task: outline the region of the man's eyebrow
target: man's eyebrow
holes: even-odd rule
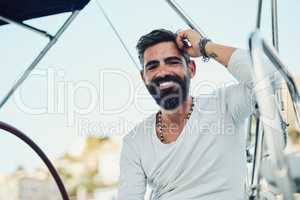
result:
[[[152,60],[148,62],[145,64],[145,68],[146,67],[150,65],[157,64],[160,62],[157,60]]]
[[[180,57],[174,56],[170,56],[172,57],[168,57],[164,59],[164,62],[172,61],[175,60],[182,61]]]

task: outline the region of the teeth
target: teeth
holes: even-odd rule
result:
[[[164,82],[159,85],[159,88],[162,89],[168,88],[177,85],[173,82],[169,81],[165,82]]]

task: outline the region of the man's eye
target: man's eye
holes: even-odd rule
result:
[[[173,65],[182,64],[182,62],[177,60],[172,60],[174,61],[170,61],[167,63]]]
[[[148,65],[146,66],[147,70],[151,70],[155,68],[157,65],[153,64],[152,65]]]

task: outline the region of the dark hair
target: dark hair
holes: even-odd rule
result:
[[[146,49],[159,43],[164,42],[168,42],[170,41],[176,43],[177,34],[176,34],[171,31],[164,29],[156,29],[147,34],[142,36],[139,40],[136,46],[136,50],[137,49],[140,62],[143,69],[144,57],[144,53]],[[188,64],[190,62],[190,58],[189,54],[185,51],[179,49],[180,52]]]

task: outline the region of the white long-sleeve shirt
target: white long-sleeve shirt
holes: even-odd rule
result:
[[[228,69],[231,73],[240,83],[220,89],[209,95],[195,97],[195,103],[194,110],[189,120],[176,141],[168,144],[161,143],[155,132],[155,114],[153,114],[141,123],[136,126],[132,131],[123,138],[123,143],[120,164],[120,171],[118,195],[118,200],[144,200],[147,182],[152,189],[151,200],[244,200],[245,190],[246,164],[245,137],[245,120],[254,111],[253,86],[251,79],[251,61],[248,51],[238,49],[233,54],[229,62]]]

